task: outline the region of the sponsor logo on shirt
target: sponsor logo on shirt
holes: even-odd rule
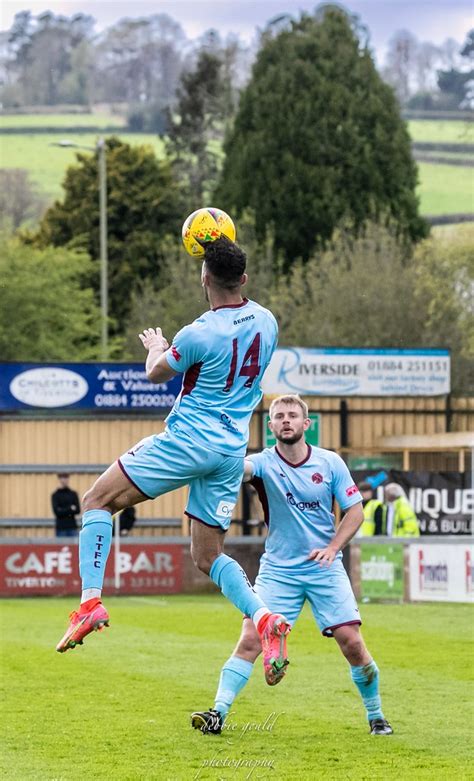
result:
[[[348,488],[347,488],[345,492],[348,497],[352,496],[358,492],[358,489],[356,485],[353,485]]]
[[[219,517],[226,518],[230,517],[235,506],[235,504],[224,500],[221,500],[219,504],[216,511],[216,515]]]
[[[316,484],[319,484],[323,482],[323,477],[320,473],[316,472],[312,474],[312,482]]]
[[[221,422],[224,427],[229,431],[234,432],[234,433],[239,431],[236,425],[233,421],[226,413],[222,413],[220,417]]]
[[[252,314],[235,320],[234,319],[233,324],[236,325],[252,320],[256,319],[255,318],[254,314]]]
[[[319,508],[320,504],[319,500],[311,501],[297,501],[294,496],[291,492],[287,492],[286,497],[288,504],[289,504],[301,510],[314,510]]]
[[[181,355],[177,349],[176,346],[172,345],[171,348],[171,353],[177,362],[178,361],[181,359]]]

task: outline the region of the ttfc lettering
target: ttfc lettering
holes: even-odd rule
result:
[[[103,543],[104,535],[96,535],[96,542],[94,554],[94,568],[101,569],[101,563]]]

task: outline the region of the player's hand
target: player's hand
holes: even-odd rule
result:
[[[311,560],[313,560],[321,566],[325,566],[329,567],[333,562],[338,552],[338,549],[330,546],[323,549],[313,549],[310,554],[308,558]]]
[[[152,328],[145,329],[139,336],[145,349],[149,350],[153,347],[158,347],[162,352],[166,351],[169,347],[168,341],[166,339],[162,334],[161,328],[157,327],[156,329]]]

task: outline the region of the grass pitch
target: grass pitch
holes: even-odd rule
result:
[[[64,630],[72,599],[6,600],[2,602],[3,753],[3,778],[9,781],[65,781],[109,779],[116,781],[179,781],[187,779],[332,779],[470,779],[472,676],[472,608],[460,605],[363,606],[364,636],[380,668],[384,711],[396,730],[391,738],[369,736],[362,705],[348,674],[347,664],[333,641],[320,637],[307,610],[290,635],[291,665],[285,681],[274,689],[265,686],[260,659],[249,684],[238,699],[227,731],[220,737],[202,735],[189,726],[190,711],[211,707],[220,667],[230,654],[242,624],[238,612],[219,595],[108,599],[112,627],[86,639],[84,646],[59,656],[53,648]]]

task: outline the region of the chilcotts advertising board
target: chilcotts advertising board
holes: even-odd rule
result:
[[[124,412],[130,413],[147,411],[168,412],[172,407],[181,389],[182,377],[178,375],[166,383],[154,384],[148,381],[143,363],[53,363],[49,364],[27,363],[1,363],[0,368],[0,412],[13,412],[23,410],[80,410]]]

